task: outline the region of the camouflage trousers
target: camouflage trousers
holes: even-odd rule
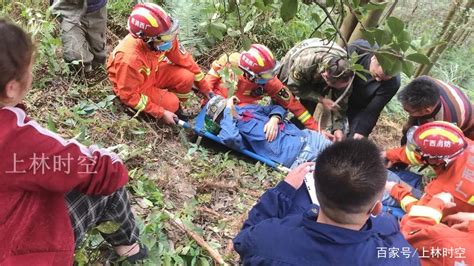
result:
[[[107,53],[106,48],[106,33],[107,13],[106,6],[94,12],[87,13],[87,0],[55,0],[52,6],[52,10],[54,14],[58,15],[61,22],[61,38],[63,46],[63,57],[66,62],[72,62],[77,60],[81,61],[84,66],[100,65],[105,63]]]

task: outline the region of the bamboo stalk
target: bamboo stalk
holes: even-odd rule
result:
[[[456,30],[457,27],[461,24],[465,17],[469,14],[470,10],[474,5],[474,0],[469,0],[465,5],[462,12],[450,26],[446,32],[443,36],[442,40],[445,42],[439,46],[437,46],[430,57],[431,64],[424,65],[419,74],[422,75],[427,75],[431,70],[433,66],[441,56],[447,47]]]

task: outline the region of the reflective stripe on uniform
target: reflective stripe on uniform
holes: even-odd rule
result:
[[[439,223],[442,217],[442,213],[439,211],[433,208],[425,206],[416,205],[412,207],[408,215],[410,216],[417,217],[423,217],[430,218],[436,221],[436,223]]]
[[[151,73],[151,69],[145,66],[142,66],[139,70],[139,72],[145,74],[147,76],[149,76]]]
[[[473,205],[474,205],[474,195],[470,197],[468,201],[468,204]]]
[[[190,97],[192,94],[192,92],[187,92],[189,93],[173,93],[180,99],[186,99],[190,98]]]
[[[401,207],[404,211],[406,211],[406,207],[407,205],[412,203],[418,201],[418,199],[412,196],[405,196],[401,201],[400,203]]]
[[[298,120],[302,122],[303,123],[304,123],[311,118],[311,116],[308,111],[303,112],[301,115],[298,116]]]
[[[201,72],[197,74],[196,74],[194,79],[195,81],[199,81],[203,79],[204,78],[204,74],[205,73]]]
[[[165,53],[163,53],[159,56],[158,61],[159,62],[163,62],[161,61],[165,60],[166,56]]]
[[[417,165],[421,164],[416,157],[416,156],[415,152],[414,152],[407,147],[409,146],[406,146],[405,151],[408,159],[411,165]]]
[[[139,112],[143,111],[146,107],[146,105],[148,102],[148,96],[142,94],[138,103],[138,104],[133,108]]]
[[[219,74],[212,68],[211,68],[208,73],[208,74],[218,78],[220,78]]]

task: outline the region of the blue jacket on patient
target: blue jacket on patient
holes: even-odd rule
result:
[[[265,125],[273,115],[277,115],[281,118],[285,118],[286,110],[278,105],[263,106],[257,105],[235,106],[238,117],[234,118],[231,114],[230,108],[226,108],[223,113],[223,118],[220,122],[221,130],[217,136],[228,146],[237,149],[247,149],[267,158],[279,163],[290,168],[295,161],[302,152],[307,144],[311,147],[311,153],[306,159],[307,161],[314,160],[319,152],[332,143],[315,131],[301,130],[294,125],[282,119],[277,137],[271,143],[266,139],[264,129]]]

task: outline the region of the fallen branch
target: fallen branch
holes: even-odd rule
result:
[[[170,211],[164,210],[165,213],[169,216],[171,224],[183,231],[189,236],[196,241],[196,243],[209,253],[209,254],[218,264],[223,265],[225,264],[224,260],[218,251],[217,251],[211,247],[209,245],[203,238],[203,237],[198,234],[185,226],[183,222],[178,218],[174,216]]]
[[[233,243],[231,239],[228,239],[226,247],[224,252],[226,253],[223,253],[227,256],[230,256],[228,255],[232,254],[233,250],[234,250]]]
[[[197,189],[202,191],[203,190],[214,188],[215,189],[234,190],[238,189],[237,188],[237,184],[234,182],[213,182],[207,181],[202,183],[201,183]]]
[[[210,214],[218,218],[218,219],[222,219],[224,217],[221,214],[209,208],[205,207],[198,207],[197,209],[198,211]]]
[[[256,191],[244,188],[240,188],[239,191],[247,195],[249,195],[255,198],[260,198],[262,196],[262,192],[258,191]]]

